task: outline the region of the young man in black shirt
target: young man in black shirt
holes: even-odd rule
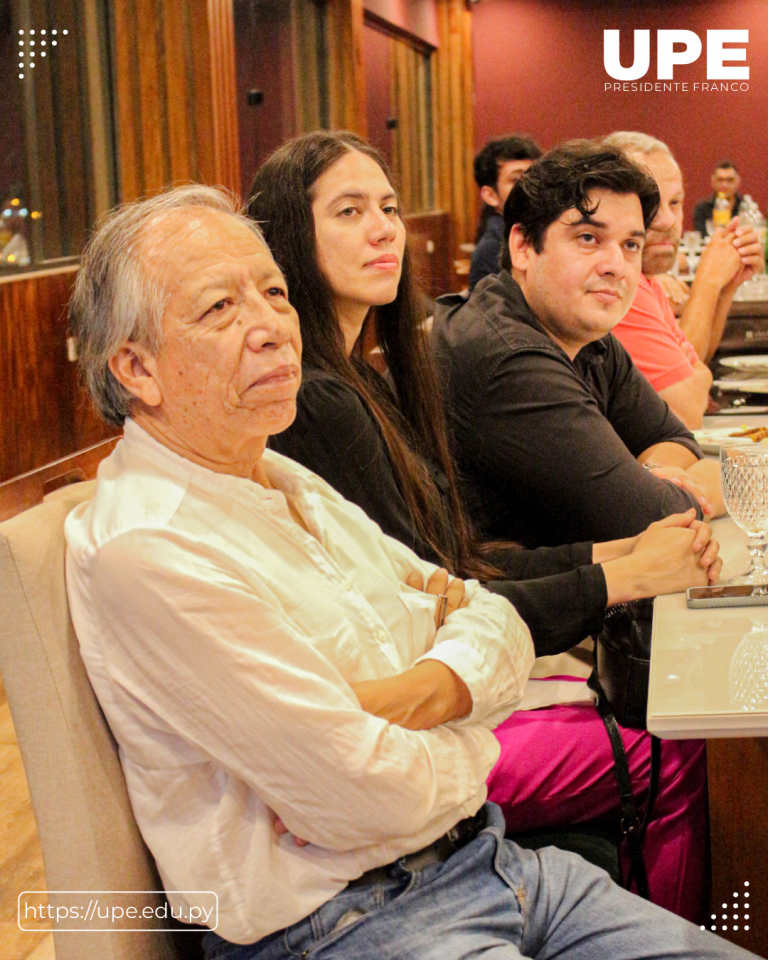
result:
[[[516,182],[542,153],[537,144],[528,136],[511,135],[490,140],[475,158],[473,171],[484,205],[475,248],[472,255],[468,285],[470,292],[479,281],[489,274],[497,274],[499,269],[499,257],[504,237],[503,207],[509,193]]]
[[[724,513],[717,462],[703,460],[694,439],[632,363],[626,351],[610,332],[630,307],[639,281],[645,233],[655,214],[660,198],[654,181],[617,151],[577,141],[546,154],[513,188],[504,207],[505,241],[500,275],[482,280],[468,301],[451,295],[436,304],[434,335],[436,353],[445,378],[447,406],[457,456],[474,521],[484,538],[516,539],[528,546],[634,536],[652,522],[695,505],[707,516]]]

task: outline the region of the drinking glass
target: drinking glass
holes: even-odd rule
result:
[[[691,255],[695,255],[700,252],[702,244],[702,239],[701,235],[698,231],[695,230],[691,231],[685,231],[683,235],[683,240],[688,251]]]
[[[720,450],[722,487],[725,504],[732,519],[748,534],[749,540],[748,546],[751,557],[750,569],[745,575],[729,580],[733,584],[751,584],[759,587],[755,592],[763,594],[768,593],[765,586],[768,577],[765,570],[766,534],[768,530],[768,444],[748,442],[724,444]]]

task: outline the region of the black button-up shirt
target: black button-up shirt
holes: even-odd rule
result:
[[[299,462],[323,477],[349,500],[359,505],[385,532],[404,543],[424,559],[441,562],[431,547],[419,537],[407,504],[401,492],[387,448],[374,417],[355,390],[333,373],[305,367],[297,402],[297,418],[287,430],[269,438],[270,447]],[[490,558],[510,579],[489,582],[488,589],[507,597],[530,628],[538,656],[560,653],[601,628],[608,597],[602,566],[593,564],[591,542],[536,550],[500,549]],[[445,529],[443,547],[450,549],[451,532]],[[440,488],[441,475],[434,477]]]
[[[479,240],[472,254],[468,282],[470,294],[478,282],[490,274],[497,274],[500,268],[499,264],[501,248],[504,238],[504,217],[492,210],[488,215],[485,231]]]
[[[633,536],[660,518],[698,505],[688,493],[644,469],[636,458],[651,446],[664,442],[676,442],[702,457],[695,440],[633,364],[622,345],[611,334],[583,348],[573,362],[550,337],[529,308],[521,290],[508,271],[481,281],[468,301],[453,294],[436,301],[433,335],[438,362],[443,376],[449,422],[467,502],[476,527],[486,539],[514,539],[530,547],[588,540],[601,541]]]

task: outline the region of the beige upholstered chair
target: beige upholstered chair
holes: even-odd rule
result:
[[[48,496],[45,501],[0,524],[0,669],[14,721],[36,815],[49,891],[158,891],[160,885],[153,862],[134,821],[115,744],[87,678],[70,618],[65,590],[63,521],[70,510],[92,494],[93,481],[64,486]],[[166,960],[199,956],[199,932],[55,932],[56,960]],[[146,902],[162,904],[162,894],[149,895]],[[49,901],[56,907],[57,895],[51,892]]]

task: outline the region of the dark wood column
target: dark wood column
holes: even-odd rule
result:
[[[113,0],[119,192],[123,201],[154,193],[171,183],[197,181],[220,185],[238,193],[240,182],[238,138],[235,93],[235,63],[232,0]]]

